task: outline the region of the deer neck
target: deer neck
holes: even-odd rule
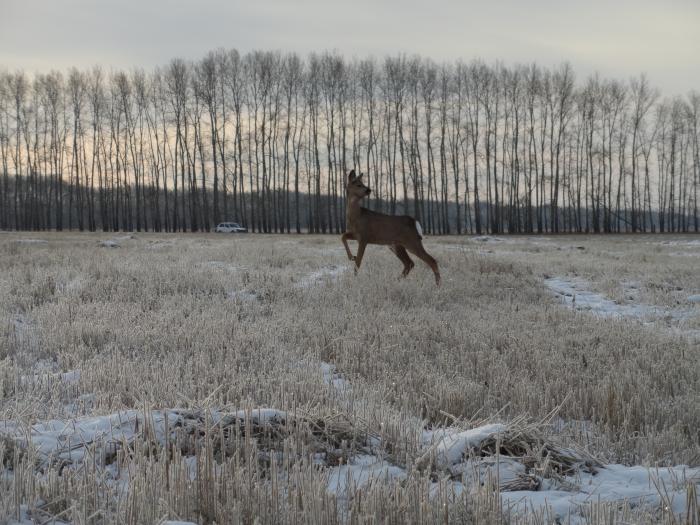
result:
[[[361,216],[361,208],[360,204],[361,200],[355,197],[348,197],[346,211],[346,218],[347,224],[351,227],[356,224],[357,219]]]

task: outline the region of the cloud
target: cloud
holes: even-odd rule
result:
[[[700,35],[700,3],[682,0],[659,2],[649,0],[608,2],[597,0],[586,2],[542,0],[526,1],[506,0],[487,2],[434,0],[428,1],[313,0],[252,2],[207,0],[192,3],[179,0],[2,0],[3,15],[0,19],[0,67],[46,70],[51,68],[86,67],[99,63],[109,68],[151,67],[162,64],[177,56],[193,60],[218,47],[236,48],[243,52],[255,49],[276,49],[306,53],[313,51],[335,50],[349,56],[383,55],[399,53],[419,54],[441,60],[481,58],[488,61],[500,60],[508,64],[537,62],[550,67],[568,59],[580,78],[596,72],[622,79],[647,71],[651,81],[669,94],[700,88]]]

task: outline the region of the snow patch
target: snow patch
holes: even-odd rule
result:
[[[687,484],[700,484],[700,468],[690,468],[683,466],[664,468],[652,468],[611,464],[604,467],[595,474],[581,472],[574,476],[566,476],[558,483],[548,480],[541,486],[539,491],[521,490],[501,493],[502,504],[505,514],[517,515],[534,510],[547,515],[545,522],[553,521],[563,523],[581,524],[586,523],[586,512],[591,504],[610,502],[617,504],[627,503],[634,507],[653,509],[668,505],[675,515],[683,515],[687,507]]]
[[[154,240],[147,243],[144,247],[145,249],[150,250],[156,250],[173,247],[175,242],[163,240]]]
[[[7,521],[1,522],[10,525],[35,525],[38,523],[45,523],[53,525],[70,525],[70,523],[56,518],[35,508],[30,509],[29,505],[23,504],[18,506],[19,514],[16,518],[6,517]]]
[[[80,395],[73,401],[64,406],[66,413],[71,415],[76,416],[81,413],[85,414],[84,413],[89,410],[92,410],[95,404],[96,400],[96,395],[91,393]]]
[[[81,374],[80,370],[71,370],[64,373],[42,373],[30,375],[24,375],[20,377],[20,384],[24,385],[35,384],[42,384],[61,383],[69,385],[76,384],[80,381]]]
[[[506,242],[506,239],[503,238],[486,235],[483,235],[474,237],[473,238],[474,241],[483,242]]]
[[[577,310],[588,311],[602,317],[628,317],[643,318],[663,315],[663,309],[655,306],[634,303],[626,304],[619,304],[595,292],[590,291],[590,283],[581,278],[555,277],[544,279],[545,285],[566,304]]]
[[[249,421],[254,424],[259,425],[267,425],[280,423],[284,423],[287,419],[287,412],[271,408],[257,408],[259,409],[245,410],[240,410],[235,413],[235,417],[241,420]]]
[[[655,242],[652,244],[658,244],[672,246],[700,246],[700,239],[694,239],[692,240],[673,240],[667,241]]]
[[[601,317],[614,318],[628,318],[640,320],[645,324],[664,322],[667,330],[694,339],[700,339],[700,330],[684,327],[684,323],[697,317],[697,312],[692,308],[669,308],[653,305],[637,303],[639,283],[629,281],[623,284],[625,291],[631,302],[625,303],[618,303],[590,290],[591,284],[582,278],[553,277],[544,279],[544,284],[565,304],[576,310],[589,312]],[[689,302],[695,302],[689,298]]]
[[[527,470],[524,464],[513,458],[503,456],[498,458],[494,457],[470,458],[465,462],[454,465],[449,469],[453,476],[462,475],[462,483],[468,486],[483,486],[491,483],[498,484],[501,491],[506,490],[509,485],[517,482],[527,476]]]
[[[48,244],[48,240],[38,239],[18,239],[14,241],[19,244]]]
[[[137,238],[132,234],[128,234],[121,236],[117,236],[110,239],[102,240],[98,241],[99,245],[103,247],[112,248],[119,248],[122,242]]]
[[[39,339],[36,325],[26,316],[20,313],[11,318],[10,322],[14,329],[15,336],[17,341],[21,346],[23,344],[28,346],[30,351],[34,351],[38,349],[39,345]]]
[[[345,267],[334,265],[321,268],[304,276],[301,280],[296,283],[295,287],[303,289],[311,288],[324,282],[335,281],[342,273],[346,271]]]
[[[228,299],[235,302],[248,303],[257,301],[259,298],[256,293],[243,290],[231,290],[226,293]]]
[[[92,457],[88,449],[94,446],[98,452],[98,457],[104,457],[125,443],[129,443],[143,434],[145,426],[149,428],[149,435],[162,445],[172,438],[172,434],[177,426],[183,426],[189,422],[198,422],[197,415],[193,415],[189,412],[176,409],[150,411],[146,413],[134,410],[128,410],[102,416],[94,416],[63,420],[56,419],[38,422],[28,427],[11,420],[0,421],[0,434],[12,439],[24,447],[34,447],[45,464],[59,459],[67,464],[80,465],[86,457]],[[226,418],[233,418],[256,425],[284,424],[287,418],[287,412],[269,408],[261,408],[249,410],[240,410],[232,414],[223,414],[217,411],[208,411],[207,415],[213,424],[221,423]],[[73,381],[77,375],[69,373],[61,375]]]
[[[335,494],[340,500],[347,500],[353,491],[366,487],[374,483],[390,484],[405,479],[407,475],[405,470],[381,459],[375,455],[361,454],[351,458],[350,463],[328,469],[327,492]]]
[[[621,319],[626,318],[638,320],[646,325],[653,325],[673,333],[695,340],[700,340],[700,331],[687,326],[687,322],[697,317],[697,313],[693,307],[679,308],[671,308],[637,303],[638,297],[638,283],[631,282],[623,283],[627,297],[632,302],[618,303],[590,290],[590,283],[580,278],[554,277],[544,279],[544,284],[567,305],[575,310],[589,312],[600,317]],[[693,302],[689,297],[689,302]]]
[[[350,383],[345,380],[342,375],[336,372],[335,366],[329,363],[323,362],[321,364],[321,368],[324,383],[331,386],[340,393],[347,393],[352,389]]]
[[[453,465],[461,462],[469,450],[477,448],[486,440],[506,431],[506,425],[495,423],[468,430],[463,430],[450,427],[423,431],[422,440],[423,445],[428,447],[430,453],[434,453],[436,457],[436,463],[440,468],[447,469]]]

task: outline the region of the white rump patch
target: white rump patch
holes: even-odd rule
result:
[[[419,236],[420,237],[422,238],[423,237],[423,233],[422,228],[419,222],[417,220],[416,222],[416,229]]]

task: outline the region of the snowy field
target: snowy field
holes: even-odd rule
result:
[[[419,261],[407,280],[398,279],[402,265],[386,248],[369,246],[360,273],[355,277],[337,236],[310,236],[0,233],[0,523],[198,523],[545,523],[700,523],[700,236],[496,236],[427,238],[425,245],[442,266],[443,286],[436,289],[431,272]]]

